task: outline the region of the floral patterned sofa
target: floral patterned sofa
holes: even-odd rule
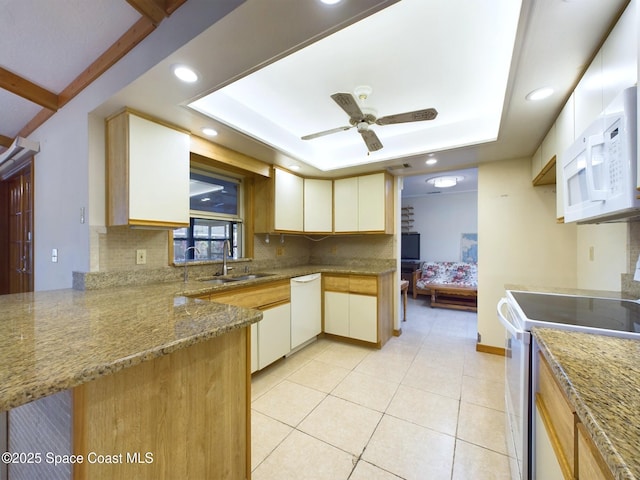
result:
[[[413,274],[413,299],[419,294],[431,295],[431,307],[451,308],[472,311],[477,311],[477,264],[464,262],[440,262],[426,261]]]

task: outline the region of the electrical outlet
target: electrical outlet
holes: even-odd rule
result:
[[[594,246],[590,246],[589,249],[589,259],[590,261],[594,261]]]
[[[53,263],[57,263],[58,261],[58,250],[57,248],[53,248],[51,254],[51,260]]]
[[[280,246],[282,247],[276,247],[276,256],[284,256],[285,252],[285,247]]]
[[[142,265],[146,264],[146,249],[138,249],[136,252],[136,264],[138,265]]]

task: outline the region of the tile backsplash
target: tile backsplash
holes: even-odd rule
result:
[[[172,281],[182,278],[183,266],[170,267],[168,258],[169,232],[162,230],[133,229],[125,226],[91,229],[91,269],[89,273],[74,272],[74,287],[83,290],[123,284],[136,284]],[[300,235],[271,235],[267,238],[263,234],[254,236],[254,255],[250,260],[231,261],[236,271],[258,271],[262,269],[285,268],[308,264],[357,266],[368,265],[394,265],[395,242],[393,235],[349,235],[316,237]],[[220,269],[221,262],[197,262],[189,265],[189,272],[194,278],[216,274]],[[146,250],[146,265],[136,265],[136,252],[139,248]]]
[[[169,233],[165,230],[157,230],[135,229],[125,226],[107,227],[106,231],[97,229],[92,232],[91,249],[91,271],[133,271],[151,269],[168,266],[168,245]],[[146,263],[142,265],[136,265],[136,253],[138,249],[146,250]]]

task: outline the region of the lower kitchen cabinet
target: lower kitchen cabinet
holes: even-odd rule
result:
[[[263,310],[263,319],[257,323],[257,333],[256,337],[252,336],[252,352],[256,350],[253,343],[257,343],[257,366],[260,370],[286,355],[290,352],[290,318],[291,306],[289,302],[285,304]]]
[[[260,309],[263,313],[263,319],[251,326],[250,364],[252,373],[263,368],[289,353],[291,349],[291,319],[290,286],[287,279],[250,286],[240,287],[199,297],[211,301],[249,308]]]
[[[614,480],[614,477],[594,443],[591,439],[583,424],[579,421],[577,424],[577,448],[578,452],[577,461],[578,478],[581,480]]]
[[[549,439],[554,451],[558,463],[565,479],[574,479],[574,411],[553,376],[552,369],[540,354],[539,359],[539,374],[538,391],[536,397],[537,414],[542,424],[543,429],[536,430],[536,435],[546,435]],[[535,461],[536,471],[540,469],[544,470],[546,466],[544,457],[536,455]]]
[[[380,348],[392,335],[391,275],[370,276],[360,275],[329,275],[323,275],[324,307],[324,329],[325,333],[358,340],[374,344]]]
[[[536,430],[535,457],[536,479],[555,480],[614,480],[613,475],[572,405],[564,394],[544,356],[539,354],[539,384],[536,400]]]
[[[349,300],[350,294],[337,292],[325,292],[324,299],[324,332],[345,337],[349,337],[349,325],[350,321],[349,304]]]

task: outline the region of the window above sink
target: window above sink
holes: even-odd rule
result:
[[[173,235],[173,260],[175,264],[190,260],[202,261],[223,259],[223,245],[227,239],[231,245],[231,254],[229,258],[238,259],[243,257],[243,233],[242,229],[244,220],[243,197],[243,185],[241,179],[232,177],[204,168],[197,168],[192,164],[190,175],[190,226],[174,230]]]

